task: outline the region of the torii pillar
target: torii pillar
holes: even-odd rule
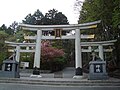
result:
[[[99,56],[103,61],[104,59],[104,54],[103,45],[100,44],[99,47]]]
[[[18,44],[16,47],[15,55],[15,59],[18,63],[20,59],[20,46]]]
[[[37,67],[35,68],[40,68],[40,59],[41,55],[40,57],[41,53],[41,44],[42,34],[42,30],[37,30],[37,35],[36,46],[35,51],[34,64],[34,68]]]
[[[82,56],[81,53],[82,55],[81,50],[81,45],[80,44],[81,40],[80,42],[81,38],[80,33],[80,29],[76,29],[75,38],[75,66],[76,70],[75,75],[73,78],[82,78],[83,77],[82,66]]]

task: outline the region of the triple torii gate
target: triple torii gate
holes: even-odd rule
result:
[[[75,39],[75,69],[76,67],[75,79],[76,77],[78,78],[82,76],[83,75],[82,70],[82,64],[81,49],[81,44],[80,46],[81,40],[81,36],[80,31],[81,29],[85,29],[96,28],[98,23],[100,23],[100,21],[96,21],[94,22],[93,22],[81,24],[65,25],[33,25],[21,24],[19,25],[23,28],[22,29],[26,30],[37,31],[36,44],[35,54],[34,61],[34,67],[40,68],[40,62],[41,46],[41,41],[43,38],[46,39]],[[71,30],[75,30],[75,35],[71,36],[73,37],[62,36],[61,33],[62,30],[66,30],[64,31]],[[42,35],[42,31],[55,31],[56,36],[55,34],[55,36],[44,36]]]
[[[83,47],[86,46],[84,47],[88,46],[86,47],[88,48],[84,49],[82,47],[81,52],[92,52],[93,48],[92,50],[92,46],[96,46],[95,47],[97,46],[97,49],[96,47],[95,52],[98,52],[99,53],[99,57],[104,60],[104,52],[112,52],[112,49],[106,49],[108,48],[104,49],[103,46],[110,46],[115,44],[113,43],[117,41],[115,40],[110,40],[112,41],[107,41],[93,42],[82,42],[79,44]],[[15,49],[16,51],[16,57],[15,57],[18,62],[19,62],[20,56],[20,52],[35,52],[35,49],[31,49],[30,47],[35,47],[36,45],[36,43],[17,43],[5,41],[6,45],[7,43],[9,47],[10,46],[17,48]],[[12,51],[10,48],[9,52],[14,52],[13,48]],[[26,47],[26,49],[22,49],[22,47]]]
[[[81,42],[81,46],[84,47],[84,46],[88,48],[84,49],[82,48],[81,52],[92,52],[93,48],[92,47],[96,46],[94,47],[98,46],[97,47],[95,50],[94,48],[94,52],[98,52],[99,53],[99,57],[103,60],[105,60],[104,57],[104,52],[112,52],[113,49],[108,49],[110,48],[106,49],[108,48],[104,49],[104,46],[110,46],[114,45],[114,42],[118,41],[116,40],[111,40],[109,41],[92,42]],[[6,44],[8,44],[8,46],[16,47],[13,49],[8,49],[8,52],[12,52],[16,51],[16,53],[15,60],[19,62],[20,62],[20,53],[23,52],[35,52],[34,46],[35,48],[36,44],[37,43],[17,43],[13,42],[5,41]],[[25,49],[22,49],[23,46]],[[30,48],[33,47],[32,49]]]

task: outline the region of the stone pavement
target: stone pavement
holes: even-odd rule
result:
[[[41,73],[42,78],[73,78],[73,77],[75,73],[75,69],[72,67],[68,67],[66,68],[62,71],[57,72],[53,73]],[[31,73],[20,73],[20,76],[23,77],[30,77]]]
[[[32,78],[30,77],[31,73],[20,73],[21,77],[19,78],[0,78],[0,83],[15,83],[26,84],[30,84],[45,85],[60,85],[75,86],[120,86],[120,79],[115,78],[111,78],[111,77],[107,80],[88,80],[87,76],[88,75],[84,73],[83,76],[83,78],[79,79],[73,79],[73,77],[75,73],[75,69],[71,67],[69,67],[67,68],[62,71],[54,73],[50,73],[46,74],[48,73],[45,74],[41,73],[42,78],[41,76],[41,78],[32,77]]]

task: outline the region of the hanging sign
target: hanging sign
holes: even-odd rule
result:
[[[62,33],[62,29],[55,29],[55,38],[60,37],[61,38]]]

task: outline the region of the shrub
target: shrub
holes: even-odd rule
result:
[[[52,71],[57,71],[62,69],[65,63],[65,56],[64,58],[65,53],[64,53],[63,49],[59,49],[54,47],[53,48],[49,41],[44,41],[42,42],[41,55],[41,69],[48,69]]]

